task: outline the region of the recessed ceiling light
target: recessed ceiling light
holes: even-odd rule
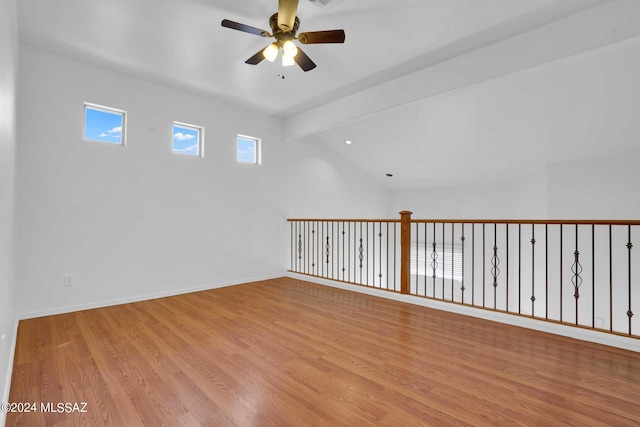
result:
[[[345,144],[350,145],[354,142],[351,140],[345,140],[345,142],[344,140]]]

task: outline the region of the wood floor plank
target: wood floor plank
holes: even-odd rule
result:
[[[46,426],[257,426],[352,426],[356,425],[423,426],[492,426],[496,425],[539,426],[639,426],[640,412],[640,354],[623,350],[326,287],[292,279],[283,278],[160,299],[21,321],[19,325],[10,396],[11,402],[87,402],[86,413],[44,412],[7,414],[7,425]]]

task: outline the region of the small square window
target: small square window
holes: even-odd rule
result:
[[[175,122],[173,124],[172,141],[172,153],[181,154],[198,157],[203,157],[204,131],[203,127],[183,123]]]
[[[93,141],[124,146],[125,144],[126,112],[122,110],[97,105],[88,103],[84,103],[85,116],[84,137],[84,141]]]
[[[240,163],[261,164],[261,139],[252,137],[241,135],[237,135],[237,161]]]

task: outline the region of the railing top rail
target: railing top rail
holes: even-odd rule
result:
[[[640,225],[640,220],[573,220],[551,219],[542,220],[524,219],[438,219],[412,219],[411,222],[418,223],[442,223],[489,224],[529,224],[552,225]]]
[[[288,222],[359,222],[382,223],[400,223],[400,219],[345,219],[323,218],[319,218],[311,219],[307,218],[303,219],[297,218],[287,219]]]
[[[434,223],[477,224],[529,224],[552,225],[622,225],[620,226],[631,225],[636,226],[640,225],[640,220],[573,220],[551,219],[536,220],[532,219],[411,219],[411,223]],[[401,219],[358,219],[354,218],[348,219],[322,218],[294,218],[286,220],[289,222],[359,222],[392,223],[399,223]]]

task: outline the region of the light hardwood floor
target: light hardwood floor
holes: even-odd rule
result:
[[[7,413],[7,426],[105,426],[206,426],[355,426],[378,425],[400,426],[515,425],[538,426],[640,426],[640,354],[308,283],[284,278],[179,296],[22,321],[19,327],[10,396],[12,402],[36,402],[37,413]],[[40,404],[86,402],[86,413],[43,413]]]

